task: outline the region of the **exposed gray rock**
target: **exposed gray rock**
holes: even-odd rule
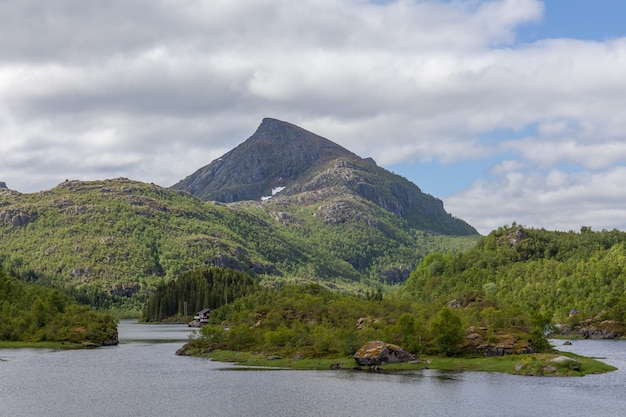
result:
[[[187,191],[201,199],[228,202],[247,200],[259,200],[264,196],[271,195],[273,189],[279,186],[283,186],[291,180],[298,177],[311,168],[342,156],[357,157],[352,152],[324,138],[289,123],[269,118],[265,118],[252,136],[236,148],[202,168],[171,188]]]
[[[108,340],[103,341],[102,345],[105,346],[114,346],[119,344],[118,332],[117,331],[111,336],[112,337]]]
[[[405,281],[410,277],[411,269],[405,266],[401,266],[391,269],[385,269],[380,271],[380,273],[384,278],[386,283],[392,284],[401,283]]]
[[[25,226],[33,220],[33,215],[20,209],[9,208],[0,212],[0,222],[14,227],[18,227]]]
[[[580,361],[579,361],[575,359],[562,355],[554,358],[549,361],[556,364],[557,364],[563,367],[564,366],[572,370],[576,371],[580,371],[580,365],[581,365]]]
[[[606,320],[599,322],[590,319],[579,322],[581,323],[574,325],[564,324],[560,326],[560,332],[562,335],[580,337],[586,339],[617,339],[624,336],[626,333],[626,325],[622,322],[611,320]]]
[[[398,345],[390,344],[380,341],[369,341],[358,350],[353,356],[358,366],[379,366],[388,363],[397,363],[413,361],[417,358],[412,354],[408,352]]]
[[[372,159],[364,159],[327,139],[287,122],[266,118],[252,136],[243,143],[173,186],[174,189],[185,191],[205,201],[219,201],[225,203],[241,202],[247,200],[261,201],[279,187],[282,191],[267,201],[284,204],[297,200],[314,201],[320,204],[320,210],[316,213],[326,224],[337,225],[350,221],[362,220],[385,233],[385,226],[378,221],[367,218],[349,199],[353,199],[360,204],[364,199],[406,220],[411,227],[437,234],[470,235],[477,233],[475,229],[463,221],[450,216],[444,209],[442,201],[422,192],[420,188],[406,179],[377,166]],[[289,220],[280,215],[276,221]]]
[[[464,346],[465,351],[478,354],[489,357],[498,356],[503,356],[513,354],[525,354],[534,353],[535,349],[527,340],[519,338],[512,334],[501,331],[489,331],[488,327],[472,326],[466,330],[466,342]]]
[[[12,225],[16,227],[23,226],[27,225],[30,221],[30,216],[24,213],[19,213],[19,214],[13,217],[11,221]]]

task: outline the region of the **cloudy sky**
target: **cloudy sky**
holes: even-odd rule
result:
[[[561,230],[578,230],[582,227],[626,230],[626,113],[626,2],[622,0],[341,0],[46,0],[0,0],[0,181],[23,193],[49,189],[68,178],[85,180],[123,177],[170,186],[250,137],[265,116],[285,120],[322,135],[418,184],[424,191],[442,199],[448,212],[473,224],[482,233],[512,222],[532,227]]]

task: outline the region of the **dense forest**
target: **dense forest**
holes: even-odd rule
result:
[[[191,315],[198,311],[207,308],[213,309],[233,301],[237,298],[252,292],[258,288],[258,283],[244,272],[218,267],[211,267],[194,270],[183,274],[176,279],[168,282],[158,287],[154,295],[150,297],[144,306],[142,321],[151,322],[157,322],[172,316],[183,316],[185,305]]]
[[[418,266],[404,286],[403,292],[422,303],[439,299],[448,300],[479,296],[501,305],[509,305],[549,315],[555,322],[564,322],[572,309],[577,309],[580,318],[593,317],[622,321],[626,321],[626,233],[617,230],[593,232],[590,228],[584,227],[578,232],[558,232],[512,226],[499,228],[480,240],[476,246],[470,250],[459,254],[434,253],[427,256]]]
[[[74,300],[58,290],[22,281],[8,273],[4,268],[0,267],[0,341],[36,342],[49,341],[53,342],[84,343],[99,345],[117,343],[116,320],[109,315],[93,311],[90,307],[80,305]]]

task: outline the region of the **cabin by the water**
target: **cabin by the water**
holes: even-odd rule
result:
[[[208,323],[211,310],[210,308],[205,308],[197,313],[189,324],[188,323],[189,327],[200,327]]]

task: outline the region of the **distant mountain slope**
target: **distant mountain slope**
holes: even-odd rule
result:
[[[458,251],[470,247],[478,236],[458,237],[436,236],[408,228],[403,220],[367,200],[350,195],[324,200],[324,205],[286,204],[277,199],[233,204],[206,203],[186,193],[122,178],[102,181],[67,181],[48,191],[26,194],[6,189],[0,190],[0,260],[6,267],[33,281],[66,289],[86,303],[105,307],[117,303],[128,309],[139,310],[147,295],[160,284],[193,269],[210,266],[221,266],[245,271],[270,285],[277,280],[314,281],[352,289],[387,282],[403,282],[421,258],[435,250]],[[342,222],[333,213],[335,204],[344,208]]]
[[[455,235],[477,235],[477,231],[467,223],[446,213],[442,201],[421,191],[417,186],[406,179],[377,166],[373,160],[362,158],[329,140],[291,124],[273,119],[264,119],[255,133],[247,140],[226,154],[197,171],[171,188],[183,190],[203,200],[214,200],[228,203],[249,200],[263,201],[272,197],[287,205],[295,206],[328,203],[349,195],[369,201],[406,221],[408,227],[436,234]],[[333,205],[334,217],[343,218],[352,214],[342,212],[345,206]]]

